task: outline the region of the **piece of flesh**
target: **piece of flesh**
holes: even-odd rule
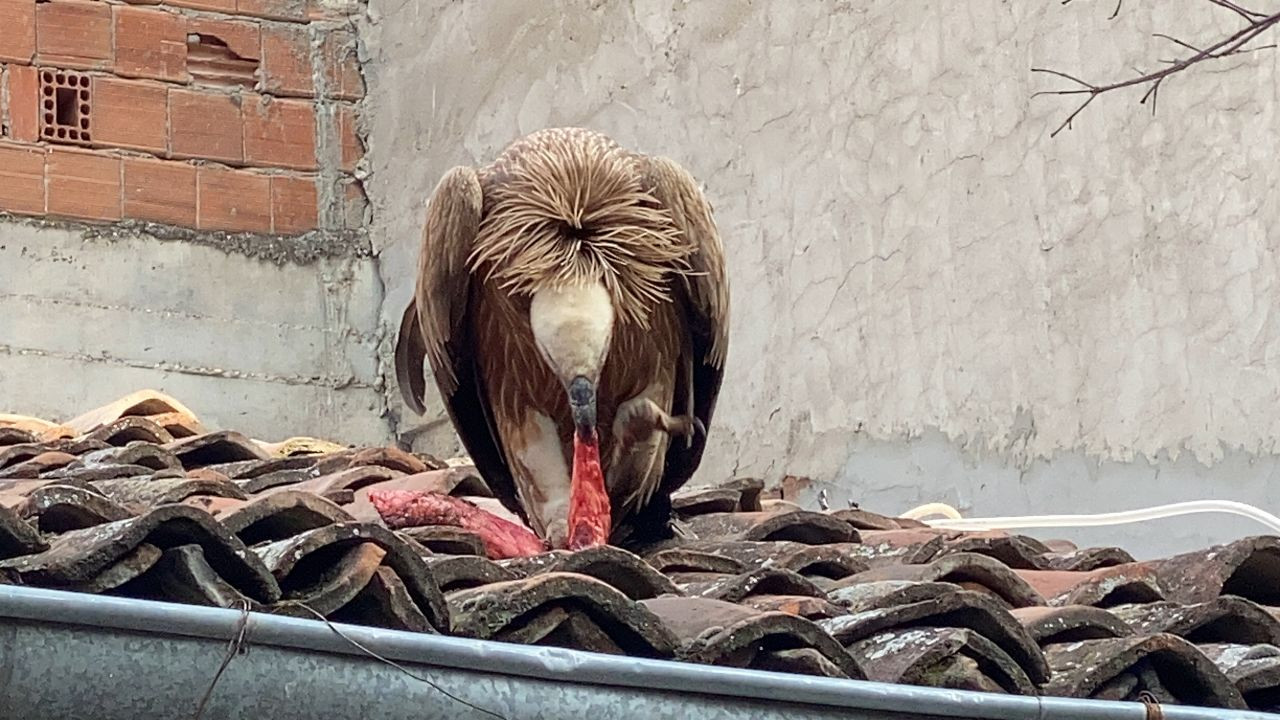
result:
[[[611,507],[600,462],[597,436],[593,431],[585,440],[575,433],[574,438],[574,455],[571,482],[568,524],[568,549],[574,551],[607,544],[611,531]]]
[[[490,513],[465,500],[440,493],[399,490],[376,490],[369,493],[369,501],[390,529],[439,525],[454,526],[473,532],[483,540],[488,558],[495,560],[523,557],[540,554],[547,550],[545,542],[528,529]]]

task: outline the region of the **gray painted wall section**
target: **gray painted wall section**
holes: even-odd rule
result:
[[[825,487],[834,504],[850,499],[888,513],[940,499],[970,514],[1093,512],[1211,496],[1280,509],[1272,482],[1280,427],[1280,316],[1272,312],[1280,273],[1276,258],[1276,54],[1258,53],[1169,83],[1154,120],[1126,94],[1095,102],[1070,133],[1048,139],[1071,105],[1030,94],[1055,85],[1028,72],[1037,64],[1104,78],[1172,51],[1149,36],[1157,30],[1197,39],[1232,19],[1191,5],[1174,18],[1134,3],[1109,24],[1110,7],[1005,2],[752,4],[741,0],[595,3],[371,0],[359,27],[369,83],[366,119],[374,259],[345,256],[280,265],[216,248],[122,233],[116,242],[82,241],[77,231],[4,224],[0,235],[0,396],[11,409],[60,418],[145,385],[172,392],[214,422],[272,439],[301,432],[366,443],[406,436],[418,447],[451,455],[458,446],[440,412],[422,419],[405,412],[389,371],[391,339],[410,288],[426,198],[448,166],[485,162],[516,136],[549,125],[591,125],[638,149],[672,155],[705,183],[728,248],[735,309],[726,390],[701,479],[791,473],[815,477],[805,502]],[[1262,529],[1234,519],[1184,518],[1145,525],[1050,534],[1123,545],[1143,555],[1179,551]]]

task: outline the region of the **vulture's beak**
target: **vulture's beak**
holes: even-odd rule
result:
[[[568,388],[569,399],[577,438],[584,442],[594,442],[596,433],[596,388],[594,382],[583,376],[578,376],[570,384]]]

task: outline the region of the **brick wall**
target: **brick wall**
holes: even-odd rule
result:
[[[366,204],[362,187],[353,173],[364,151],[357,127],[364,87],[351,25],[336,0],[175,0],[121,3],[98,0],[0,0],[0,212],[95,221],[139,220],[206,230],[284,234],[363,226]]]

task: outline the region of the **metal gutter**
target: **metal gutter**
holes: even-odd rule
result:
[[[738,719],[853,718],[860,720],[967,718],[986,720],[1148,720],[1141,704],[1053,698],[1019,697],[812,677],[611,656],[553,648],[533,647],[326,623],[238,611],[0,585],[0,718],[31,720],[139,720],[191,718],[225,659],[229,640],[245,627],[248,651],[229,659],[200,720],[421,720],[425,718],[672,718]],[[1276,720],[1280,715],[1164,705],[1163,720]],[[433,683],[422,681],[352,645],[352,640]]]

